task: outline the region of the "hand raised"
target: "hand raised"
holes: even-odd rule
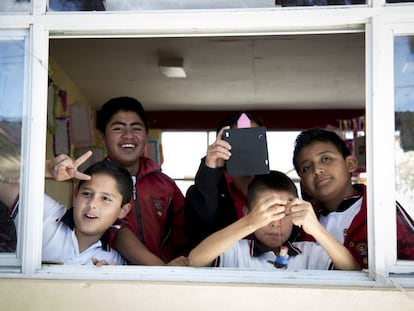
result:
[[[213,168],[224,167],[225,161],[229,159],[231,155],[230,151],[232,146],[227,142],[222,139],[223,131],[230,128],[229,126],[222,128],[218,134],[214,143],[208,146],[205,162],[207,167]]]
[[[64,154],[59,155],[52,160],[47,162],[46,177],[52,177],[58,181],[64,181],[69,179],[74,178],[85,180],[89,180],[90,176],[82,173],[78,171],[78,167],[82,164],[92,155],[92,151],[88,151],[75,160],[71,159],[68,155]]]

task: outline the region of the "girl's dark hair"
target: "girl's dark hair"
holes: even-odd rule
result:
[[[342,139],[334,132],[329,130],[318,128],[313,128],[301,132],[297,137],[295,141],[293,156],[293,164],[297,173],[299,174],[299,168],[297,163],[300,152],[306,147],[316,142],[330,143],[333,144],[342,155],[345,160],[350,154],[351,156],[351,152]]]
[[[103,134],[105,133],[105,129],[113,115],[119,111],[131,111],[136,113],[141,119],[144,124],[146,130],[148,133],[148,119],[146,115],[145,111],[142,105],[139,101],[134,98],[125,96],[123,97],[119,97],[113,98],[107,101],[101,108],[97,113],[96,122],[96,128]]]
[[[281,172],[277,171],[271,171],[267,174],[261,175],[256,175],[250,183],[249,182],[246,200],[247,208],[250,209],[251,205],[258,195],[261,190],[267,190],[284,191],[290,193],[293,197],[298,197],[297,187],[289,177],[285,174]]]
[[[239,113],[230,114],[223,118],[217,126],[216,131],[216,135],[223,127],[227,126],[229,126],[232,128],[236,126],[237,124],[238,119],[239,119],[243,112],[237,112]],[[249,119],[254,122],[259,126],[264,126],[264,124],[263,120],[258,117],[246,112],[244,112]]]
[[[83,173],[92,177],[93,175],[98,174],[103,174],[107,175],[111,177],[115,180],[117,185],[117,189],[122,196],[122,205],[129,203],[131,198],[132,194],[133,185],[131,176],[127,170],[118,164],[114,162],[107,160],[103,160],[105,161],[100,161],[93,164],[86,169]],[[83,183],[88,182],[85,180],[80,180],[78,184],[79,189]]]

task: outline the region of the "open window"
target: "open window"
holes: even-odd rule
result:
[[[21,18],[25,27],[35,24],[20,37],[7,32],[6,41],[14,37],[24,44],[24,53],[17,54],[29,68],[19,82],[29,81],[29,91],[23,88],[22,115],[23,141],[22,154],[23,172],[22,189],[24,218],[21,225],[25,228],[21,241],[22,253],[0,258],[2,266],[13,266],[21,258],[21,269],[17,273],[43,278],[78,279],[101,279],[169,281],[231,282],[286,283],[292,284],[373,285],[377,276],[363,272],[283,273],[277,279],[261,272],[161,267],[105,267],[105,275],[85,267],[41,266],[41,213],[31,210],[31,206],[42,205],[44,152],[46,127],[48,74],[59,88],[67,92],[68,104],[98,105],[111,96],[128,93],[135,80],[140,84],[139,96],[147,110],[151,111],[152,97],[164,95],[160,100],[175,100],[173,108],[161,107],[165,111],[179,107],[178,94],[195,102],[197,97],[189,97],[184,81],[165,82],[157,91],[148,88],[149,84],[159,74],[157,66],[150,74],[140,74],[142,67],[132,67],[125,56],[141,58],[147,63],[156,64],[159,58],[143,57],[155,41],[165,44],[162,49],[151,50],[164,56],[166,48],[172,48],[176,42],[188,47],[187,52],[197,51],[195,60],[202,64],[215,45],[239,47],[226,61],[236,62],[249,53],[254,56],[250,62],[242,62],[238,70],[226,70],[227,84],[216,86],[200,83],[193,90],[200,93],[206,92],[213,99],[221,88],[228,91],[226,96],[220,93],[219,99],[229,101],[244,88],[252,94],[265,94],[267,103],[279,105],[281,118],[278,122],[294,122],[281,111],[293,109],[292,115],[304,114],[296,131],[318,116],[296,105],[302,92],[308,91],[307,104],[314,109],[322,109],[333,102],[349,100],[341,108],[361,109],[366,113],[367,127],[367,165],[369,194],[370,244],[376,245],[370,260],[373,270],[387,276],[390,271],[402,273],[412,272],[411,261],[397,267],[395,254],[388,254],[387,249],[395,249],[395,235],[384,237],[383,228],[392,212],[374,207],[379,202],[381,207],[391,205],[395,198],[393,176],[383,170],[384,166],[394,165],[394,149],[385,146],[394,146],[392,91],[386,90],[386,96],[378,98],[375,91],[384,92],[383,81],[395,83],[387,78],[393,70],[391,57],[382,63],[382,47],[391,56],[394,44],[390,31],[382,35],[382,24],[370,23],[379,11],[367,8],[362,16],[361,11],[349,8],[331,10],[314,8],[310,10],[287,10],[282,13],[274,10],[217,11],[182,13],[146,12],[99,14],[90,13],[75,14],[34,12],[42,19]],[[238,84],[237,76],[246,73],[261,77],[263,84]],[[124,85],[115,92],[108,87],[113,79],[123,79]],[[17,28],[23,27],[8,16],[0,26]],[[61,188],[47,185],[52,193],[66,193],[70,204],[70,187],[61,192]],[[273,63],[269,70],[263,58],[276,56],[282,63]],[[316,83],[316,67],[326,76],[323,84]],[[114,59],[123,61],[123,71],[117,72],[119,66],[113,63]],[[243,101],[257,105],[256,97],[245,97]],[[405,29],[400,33],[409,38],[414,31]],[[97,101],[88,99],[91,93],[100,93]],[[53,140],[48,140],[47,145],[49,159]],[[277,93],[265,93],[269,86],[276,89]],[[240,109],[225,101],[231,111]],[[101,83],[97,86],[90,82],[98,77]],[[218,25],[216,19],[227,21],[225,26]],[[69,54],[69,63],[58,58]],[[109,68],[113,72],[102,73],[104,67]],[[79,67],[87,70],[79,76]],[[297,80],[305,76],[305,85]],[[206,63],[214,69],[216,62]],[[327,126],[326,121],[314,125]],[[262,54],[259,47],[268,47]],[[132,42],[134,49],[126,48]],[[92,61],[101,60],[98,65]],[[335,64],[335,70],[328,64]],[[293,62],[287,57],[295,57]]]

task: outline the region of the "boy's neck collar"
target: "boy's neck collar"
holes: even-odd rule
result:
[[[347,210],[349,208],[357,201],[363,196],[363,186],[359,184],[352,185],[355,190],[355,193],[345,198],[344,199],[339,205],[335,212],[343,212]],[[333,212],[322,207],[320,210],[320,214],[326,217],[329,213]]]
[[[265,253],[270,251],[272,250],[266,247],[255,237],[254,236],[253,240],[250,240],[250,252],[251,256],[255,257],[259,257]],[[282,245],[288,247],[288,255],[290,256],[294,256],[298,255],[302,253],[302,251],[296,247],[289,241],[287,241]]]

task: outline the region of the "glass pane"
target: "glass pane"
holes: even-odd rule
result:
[[[24,78],[24,48],[25,44],[24,40],[12,40],[8,39],[4,40],[0,36],[0,182],[4,185],[19,183],[20,169],[21,141],[22,115]],[[2,187],[1,189],[0,214],[0,252],[14,252],[16,249],[16,235],[17,209],[13,205],[15,196],[11,196],[9,191]]]
[[[395,80],[395,88],[394,92],[395,96],[395,141],[396,163],[396,197],[399,202],[414,219],[414,216],[414,155],[414,36],[400,36],[395,38],[394,44],[395,54],[394,70]]]
[[[31,8],[31,0],[4,0],[0,1],[0,12],[30,12]]]
[[[205,0],[203,1],[187,0],[174,1],[166,0],[81,0],[49,0],[49,11],[126,11],[137,10],[171,10],[194,9],[218,9],[241,8],[267,8],[297,6],[315,6],[338,5],[365,4],[365,0],[223,0]]]
[[[214,143],[216,136],[216,132],[164,132],[162,135],[162,143],[163,157],[164,161],[162,165],[163,171],[172,178],[176,180],[177,184],[183,192],[185,194],[189,186],[193,184],[193,180],[200,164],[200,159],[205,156],[208,145]],[[292,158],[294,142],[299,132],[295,131],[267,131],[267,137],[270,169],[282,171],[288,175],[294,180],[296,184],[299,184],[299,178],[293,167]]]
[[[162,141],[163,159],[162,168],[164,172],[172,178],[177,179],[193,179],[199,167],[201,158],[205,155],[207,148],[207,132],[163,132],[161,137]]]
[[[414,2],[414,0],[386,0],[386,3],[401,3],[410,2]]]

